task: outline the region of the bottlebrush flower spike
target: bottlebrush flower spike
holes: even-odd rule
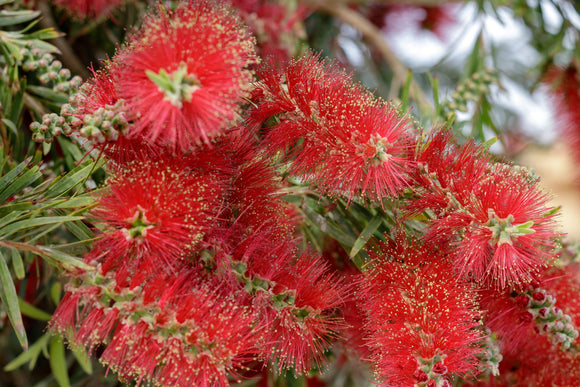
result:
[[[210,169],[199,170],[192,168],[199,161],[194,156],[177,158],[162,152],[157,158],[150,154],[148,158],[144,155],[124,165],[114,164],[112,175],[108,181],[108,188],[99,199],[99,204],[93,212],[102,228],[103,237],[96,245],[92,255],[100,258],[100,252],[105,255],[103,266],[105,273],[109,270],[124,266],[137,268],[142,266],[153,271],[161,266],[169,268],[195,246],[210,225],[214,216],[220,209],[220,198],[223,187]]]
[[[481,281],[500,288],[524,286],[532,281],[553,257],[553,240],[558,235],[554,221],[553,208],[548,205],[549,197],[538,188],[536,179],[524,170],[504,165],[497,164],[492,167],[488,176],[474,189],[472,201],[465,203],[464,209],[470,214],[469,224],[463,224],[464,230],[458,240],[450,242],[452,247],[457,248],[453,258],[464,274],[471,273],[476,281]],[[455,215],[451,215],[439,225],[434,225],[432,232],[440,232],[457,233],[461,220],[454,224]]]
[[[552,267],[542,274],[542,283],[534,284],[540,288],[530,287],[526,292],[509,294],[506,292],[502,294],[486,292],[482,298],[482,309],[487,310],[484,323],[497,332],[505,351],[504,359],[500,365],[500,380],[511,382],[507,385],[538,386],[549,384],[555,386],[572,386],[580,383],[580,358],[578,354],[580,343],[576,328],[580,321],[580,301],[579,296],[580,284],[578,279],[579,267],[576,262],[564,262],[562,267]]]
[[[426,211],[432,219],[426,231],[425,240],[440,246],[447,246],[446,252],[454,259],[455,265],[461,276],[499,288],[525,286],[533,280],[552,257],[553,238],[558,235],[554,219],[553,208],[548,205],[549,198],[538,186],[536,177],[523,168],[491,163],[483,149],[470,143],[456,148],[450,141],[450,136],[446,130],[437,134],[420,152],[418,159],[416,198],[411,201],[407,208],[413,215]]]
[[[155,271],[146,283],[132,290],[119,289],[111,273],[103,275],[96,266],[94,271],[75,276],[67,288],[68,292],[57,310],[51,323],[51,329],[64,335],[73,346],[79,346],[91,350],[102,344],[106,346],[99,360],[118,373],[121,380],[144,381],[164,386],[229,386],[229,377],[243,368],[242,364],[255,358],[255,345],[259,332],[253,325],[255,317],[250,310],[234,301],[237,297],[211,278],[204,277],[198,269],[189,269],[182,264],[178,273]]]
[[[296,373],[306,373],[314,366],[320,369],[325,366],[324,352],[328,350],[333,340],[337,338],[345,327],[344,321],[339,312],[348,291],[343,281],[331,274],[320,259],[308,253],[304,253],[294,263],[279,271],[273,276],[270,294],[257,294],[252,301],[255,308],[259,310],[264,330],[263,344],[259,347],[265,357],[275,361],[279,371],[290,368]]]
[[[479,316],[476,293],[469,284],[457,281],[452,268],[442,257],[416,242],[406,242],[398,238],[398,242],[390,245],[379,244],[375,252],[369,252],[373,259],[373,265],[366,274],[368,279],[362,283],[361,296],[366,313],[367,344],[371,352],[370,359],[380,380],[390,386],[438,386],[449,385],[449,376],[477,372],[477,345],[481,338],[476,320]]]
[[[237,17],[222,5],[203,0],[180,2],[174,12],[160,7],[157,13],[148,17],[140,31],[131,36],[126,44],[113,59],[115,63],[113,77],[120,97],[126,100],[128,109],[136,112],[139,116],[129,131],[129,136],[143,135],[152,142],[185,151],[197,143],[208,142],[210,138],[221,133],[237,119],[240,101],[252,80],[252,74],[247,67],[256,61],[252,39]]]
[[[296,373],[307,373],[313,366],[321,367],[325,365],[324,353],[345,327],[340,311],[350,289],[343,280],[332,274],[321,258],[307,251],[296,258],[296,240],[282,240],[276,229],[255,231],[240,241],[236,235],[232,235],[233,242],[230,246],[222,241],[222,245],[216,249],[215,258],[217,275],[222,283],[246,293],[245,302],[257,315],[255,323],[263,333],[257,347],[261,359],[272,362],[279,372],[290,368]],[[229,233],[235,232],[238,228],[233,228]]]
[[[290,163],[290,172],[317,184],[322,192],[346,197],[350,200],[354,197],[365,197],[376,201],[384,197],[396,195],[408,184],[408,175],[414,167],[413,154],[416,141],[409,118],[400,116],[394,107],[376,99],[360,85],[355,85],[347,75],[337,70],[334,65],[320,62],[317,56],[310,54],[291,63],[281,75],[266,71],[261,73],[264,100],[256,109],[250,120],[256,125],[269,117],[282,113],[278,118],[280,123],[267,129],[266,140],[272,152],[287,152]],[[286,88],[280,85],[286,81]]]

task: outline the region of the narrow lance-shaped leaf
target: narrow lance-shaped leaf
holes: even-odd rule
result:
[[[49,345],[50,365],[52,372],[60,387],[70,387],[70,382],[66,363],[64,343],[60,337],[53,337]]]
[[[0,250],[0,295],[3,304],[6,310],[7,314],[22,348],[26,351],[28,348],[28,342],[22,319],[18,301],[18,298],[14,284],[4,256]]]
[[[377,216],[373,217],[369,223],[365,227],[355,242],[349,254],[351,258],[357,255],[359,252],[366,244],[369,239],[378,228],[381,224],[383,220],[381,216],[377,215]]]
[[[51,336],[48,334],[46,334],[29,347],[28,351],[24,352],[18,356],[4,367],[4,371],[8,372],[13,371],[19,368],[25,364],[30,362],[30,369],[33,369],[36,363],[37,359],[41,352],[46,352],[46,348],[48,344],[49,340]]]
[[[21,313],[24,315],[37,320],[45,321],[49,321],[52,316],[48,313],[42,310],[35,307],[29,303],[19,298],[18,300]]]

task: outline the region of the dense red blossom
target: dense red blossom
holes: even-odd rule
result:
[[[113,10],[121,5],[126,0],[53,0],[53,2],[74,16],[81,19],[90,18],[97,18],[108,14]]]
[[[160,157],[140,158],[126,164],[114,165],[111,176],[108,181],[108,187],[100,197],[99,202],[93,213],[101,225],[103,237],[96,245],[91,254],[102,261],[105,272],[123,266],[137,268],[143,265],[151,270],[162,266],[170,269],[175,261],[193,248],[210,226],[214,215],[218,212],[222,185],[210,169],[201,170],[193,168],[199,160],[192,156],[177,158],[162,153]]]
[[[260,293],[252,301],[255,308],[260,311],[260,321],[264,328],[263,344],[260,348],[266,357],[276,361],[279,371],[291,367],[297,373],[307,373],[312,367],[323,368],[326,360],[324,353],[345,327],[339,308],[343,305],[348,290],[340,278],[332,274],[318,257],[305,252],[295,262],[279,271],[272,277],[274,285],[271,296],[266,298]]]
[[[279,124],[267,128],[265,140],[271,152],[286,152],[289,160],[291,173],[318,185],[319,189],[324,193],[352,198],[364,197],[374,200],[379,200],[386,196],[397,195],[408,183],[408,176],[414,165],[412,157],[416,141],[408,118],[400,115],[394,107],[377,99],[361,86],[353,83],[349,76],[338,70],[334,65],[320,62],[317,56],[310,54],[293,62],[281,73],[265,70],[260,75],[262,79],[263,100],[252,116],[251,122],[257,125],[271,116],[278,115]]]
[[[577,349],[580,343],[577,336],[569,350],[560,346],[557,338],[549,335],[544,328],[534,322],[534,316],[529,310],[530,301],[528,296],[501,294],[486,292],[482,298],[482,308],[486,310],[485,324],[498,333],[505,359],[500,363],[500,375],[493,380],[499,385],[534,386],[552,385],[560,387],[578,385],[580,381],[580,359],[577,354]],[[551,296],[555,297],[555,305],[571,318],[570,324],[577,328],[580,321],[580,271],[577,263],[569,262],[563,266],[550,268],[543,275],[542,281],[539,285]],[[558,323],[547,318],[548,324]],[[537,299],[545,297],[540,295]]]
[[[389,246],[380,244],[372,255],[374,264],[367,273],[366,281],[361,283],[362,289],[361,299],[366,313],[367,344],[371,352],[370,360],[374,363],[376,373],[382,381],[391,386],[407,386],[432,380],[440,385],[453,374],[477,373],[477,344],[481,337],[476,329],[478,316],[476,294],[470,285],[456,281],[452,273],[452,267],[438,256],[416,243],[400,241]]]
[[[221,244],[215,248],[216,275],[225,286],[245,292],[247,296],[238,298],[254,310],[257,317],[254,324],[264,332],[257,347],[261,358],[266,361],[271,361],[280,371],[291,368],[297,373],[305,373],[315,366],[322,367],[325,363],[324,353],[331,345],[345,327],[340,311],[346,299],[349,290],[344,281],[333,273],[321,258],[309,251],[299,255],[295,240],[281,238],[275,229],[269,233],[267,229],[256,230],[241,240],[238,236],[238,227],[227,231],[230,236],[226,241],[222,236]]]
[[[553,238],[558,235],[548,196],[538,186],[536,177],[524,169],[500,164],[491,164],[483,149],[468,143],[458,148],[449,142],[449,136],[445,131],[436,134],[430,143],[423,148],[418,157],[419,170],[415,179],[418,183],[415,189],[417,197],[407,206],[411,213],[428,212],[434,219],[429,222],[425,239],[443,248],[454,261],[456,269],[463,277],[500,288],[524,286],[532,281],[552,258]]]
[[[229,386],[229,377],[246,362],[256,356],[255,345],[259,332],[253,324],[255,318],[249,309],[238,304],[235,295],[210,278],[205,278],[200,271],[182,266],[179,273],[155,272],[148,282],[130,292],[125,289],[118,290],[112,276],[99,273],[99,268],[95,266],[95,272],[76,275],[67,287],[68,292],[57,310],[51,323],[51,329],[64,335],[73,346],[79,346],[92,350],[102,344],[107,344],[99,359],[117,373],[121,380],[135,380],[175,386]],[[124,302],[114,302],[122,298]]]
[[[131,36],[126,44],[113,59],[115,63],[114,80],[120,97],[127,101],[127,108],[140,115],[128,132],[130,137],[141,134],[152,142],[183,150],[189,149],[197,143],[208,142],[210,138],[222,132],[237,119],[240,101],[252,78],[252,74],[247,67],[256,61],[252,40],[236,15],[223,6],[206,1],[182,1],[174,12],[163,8],[146,19],[140,31]]]

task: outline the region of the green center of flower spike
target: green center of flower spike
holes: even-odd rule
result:
[[[127,240],[136,240],[140,242],[146,237],[148,230],[154,227],[153,223],[146,218],[144,209],[139,205],[133,216],[125,220],[132,226],[128,228],[124,228],[121,230],[125,236]]]
[[[369,142],[371,146],[375,148],[375,154],[370,160],[372,166],[376,167],[381,165],[388,161],[391,156],[387,151],[390,144],[386,138],[378,136],[372,136]]]
[[[161,69],[158,74],[150,70],[146,70],[146,74],[150,80],[158,86],[159,91],[164,94],[164,100],[168,101],[173,105],[182,108],[184,102],[182,101],[191,102],[193,93],[202,86],[199,81],[194,75],[188,73],[186,63],[182,62],[175,72],[169,73],[164,69]]]
[[[489,219],[485,226],[492,231],[492,236],[491,241],[492,245],[500,245],[503,243],[508,243],[511,245],[514,237],[527,234],[533,233],[536,231],[531,228],[533,225],[533,221],[529,221],[521,224],[514,224],[515,218],[510,214],[505,218],[499,218],[493,209],[488,209]]]

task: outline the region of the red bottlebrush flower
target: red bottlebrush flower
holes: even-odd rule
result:
[[[560,133],[564,136],[569,147],[576,160],[580,160],[580,111],[577,106],[580,106],[580,72],[578,68],[580,64],[574,63],[565,68],[551,67],[544,76],[544,83],[550,85],[550,93],[553,99],[558,120]]]
[[[491,164],[482,148],[469,143],[459,148],[453,147],[448,132],[444,131],[435,135],[419,154],[418,161],[416,196],[407,207],[413,213],[429,212],[434,219],[429,222],[425,239],[440,246],[446,246],[445,251],[451,256],[460,275],[473,280],[500,288],[524,286],[534,279],[552,257],[553,238],[559,235],[555,230],[553,208],[548,205],[549,197],[538,187],[536,178],[522,168],[498,164]]]
[[[210,138],[221,133],[237,119],[240,102],[253,76],[247,67],[255,62],[253,42],[237,17],[222,6],[205,1],[185,1],[180,3],[174,12],[162,9],[147,19],[139,32],[129,38],[128,44],[113,58],[115,83],[120,97],[126,100],[128,109],[136,112],[138,117],[129,130],[128,136],[141,135],[153,142],[186,151],[199,142],[209,142]]]
[[[544,272],[540,288],[530,289],[515,297],[505,294],[484,294],[482,301],[482,308],[487,310],[484,323],[497,332],[503,346],[504,359],[500,365],[500,378],[495,378],[506,385],[537,386],[548,385],[559,386],[570,386],[580,384],[580,358],[577,353],[577,349],[580,344],[577,328],[580,321],[580,295],[579,269],[577,263],[569,263],[561,267],[553,267]],[[521,318],[525,315],[530,317]]]
[[[260,311],[261,321],[264,328],[263,346],[259,347],[265,356],[275,361],[280,370],[290,367],[297,373],[307,373],[314,365],[321,369],[325,364],[324,353],[345,326],[342,318],[338,313],[348,291],[344,286],[344,282],[330,273],[320,259],[306,253],[299,257],[295,263],[281,270],[273,276],[274,286],[269,295],[257,294],[252,301],[254,306]]]
[[[350,199],[354,197],[364,197],[374,200],[398,194],[408,183],[408,176],[414,165],[412,158],[416,141],[408,119],[399,115],[393,107],[376,99],[359,85],[354,85],[348,76],[338,70],[333,66],[319,61],[317,56],[310,54],[290,64],[283,74],[262,73],[263,102],[256,108],[251,121],[256,124],[278,113],[279,124],[267,129],[266,141],[271,152],[288,151],[291,173],[318,184],[318,188],[325,193],[344,196]],[[282,79],[286,80],[287,90],[281,87]]]
[[[54,3],[71,14],[71,15],[80,19],[91,18],[97,18],[108,14],[113,10],[121,5],[126,0],[53,0]]]
[[[149,281],[129,292],[117,289],[117,285],[110,275],[103,275],[98,268],[75,277],[67,286],[68,293],[54,315],[50,329],[63,334],[72,345],[92,349],[101,344],[107,345],[99,359],[117,373],[122,381],[134,380],[169,386],[229,386],[229,377],[237,378],[236,373],[244,363],[255,358],[255,344],[260,333],[253,324],[256,318],[249,309],[236,302],[237,297],[224,289],[217,281],[204,277],[200,271],[182,266],[178,274],[156,271]]]
[[[457,235],[459,228],[463,228],[462,235],[458,241],[451,242],[452,248],[457,248],[454,260],[463,273],[471,273],[476,281],[482,281],[500,288],[524,286],[532,281],[552,258],[553,239],[559,235],[555,230],[554,218],[551,214],[553,208],[548,205],[549,197],[537,187],[537,182],[526,173],[505,165],[496,164],[485,179],[473,190],[472,200],[463,206],[469,215],[469,224],[464,224],[465,216],[457,215],[458,223],[453,225],[454,215],[450,215],[440,227],[435,221],[431,233],[445,233]]]
[[[364,282],[361,297],[366,313],[367,344],[371,352],[370,358],[381,380],[391,386],[426,385],[442,385],[451,374],[477,373],[477,343],[482,337],[476,330],[479,313],[476,309],[476,294],[470,285],[457,281],[452,268],[444,259],[417,243],[399,241],[390,245],[379,245],[376,252],[370,252],[374,259]]]
[[[92,212],[102,225],[103,238],[96,245],[92,255],[103,262],[104,272],[123,266],[128,268],[144,266],[152,271],[161,266],[171,268],[173,263],[193,248],[210,226],[214,215],[220,210],[221,184],[210,169],[197,170],[192,168],[199,160],[194,156],[187,158],[177,158],[160,153],[159,157],[141,157],[125,165],[115,165],[107,189],[100,198],[98,207]]]
[[[297,373],[304,373],[314,366],[322,367],[324,363],[324,353],[345,327],[340,311],[349,290],[344,281],[331,273],[321,259],[306,252],[296,259],[296,241],[281,239],[275,231],[262,230],[252,233],[242,240],[233,235],[233,244],[224,243],[216,249],[215,260],[217,264],[216,272],[224,286],[239,289],[240,293],[246,292],[245,303],[255,311],[257,318],[254,324],[264,332],[257,347],[261,358],[266,361],[271,361],[279,371],[290,368]]]

